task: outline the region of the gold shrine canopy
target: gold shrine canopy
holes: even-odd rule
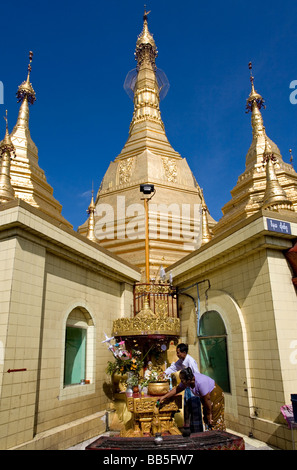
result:
[[[119,337],[134,336],[172,336],[176,337],[180,335],[180,320],[176,314],[176,309],[169,309],[170,296],[173,298],[175,291],[170,284],[163,283],[139,284],[135,286],[134,294],[136,298],[143,298],[143,302],[141,310],[132,318],[122,318],[118,319],[113,322],[113,336]],[[153,305],[154,311],[152,310],[151,305]]]

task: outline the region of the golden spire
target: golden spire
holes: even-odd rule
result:
[[[15,148],[11,141],[8,129],[7,110],[6,111],[6,117],[3,118],[6,120],[6,131],[5,136],[3,140],[0,145],[0,157],[1,161],[0,176],[0,202],[5,202],[14,199],[15,194],[13,188],[11,184],[10,173],[10,161],[13,155],[15,158]]]
[[[36,100],[36,95],[34,90],[30,81],[31,67],[33,57],[33,53],[31,50],[29,53],[29,57],[28,72],[27,79],[23,82],[21,84],[18,88],[18,90],[16,94],[17,98],[17,102],[21,102],[22,103],[20,108],[16,126],[23,127],[28,129],[29,123],[29,104],[33,105]]]
[[[266,164],[266,190],[264,195],[263,206],[264,209],[277,210],[281,209],[294,210],[292,203],[288,198],[285,191],[281,186],[276,175],[275,171],[274,166],[277,162],[277,159],[272,152],[271,147],[267,139],[266,140],[265,147],[265,151],[263,157],[263,164],[267,163]]]
[[[158,54],[155,42],[151,34],[148,29],[148,23],[147,18],[149,13],[145,10],[143,18],[143,29],[137,40],[135,54],[135,58],[137,62],[137,76],[134,89],[134,111],[132,121],[130,127],[130,135],[136,123],[142,123],[145,121],[150,121],[158,125],[164,130],[164,125],[162,121],[159,105],[160,103],[159,86],[156,74],[156,67],[155,60]]]
[[[201,201],[202,205],[202,230],[201,228],[202,233],[201,246],[202,246],[207,243],[212,239],[212,235],[209,229],[207,214],[209,211],[204,199],[203,190],[204,189],[200,188]]]
[[[16,150],[16,158],[11,161],[11,183],[14,189],[16,197],[39,209],[47,215],[65,226],[73,227],[62,215],[62,205],[53,197],[53,189],[48,183],[44,172],[39,165],[38,149],[31,137],[29,126],[29,105],[33,105],[36,100],[36,96],[30,81],[31,65],[33,54],[30,50],[27,79],[18,87],[17,95],[17,101],[22,103],[21,104],[16,124],[11,133],[11,138]]]
[[[265,128],[263,124],[263,119],[260,111],[263,106],[264,110],[267,107],[264,105],[265,101],[261,95],[257,93],[254,87],[254,78],[252,74],[252,64],[253,63],[249,62],[250,77],[251,85],[251,92],[247,100],[246,107],[246,112],[252,112],[252,128],[254,137],[265,134]]]
[[[89,206],[87,211],[89,215],[88,223],[88,227],[87,238],[92,241],[96,242],[97,240],[95,236],[94,229],[95,231],[95,215],[94,217],[95,211],[95,207],[93,195],[93,189],[92,191],[92,195],[91,202]]]

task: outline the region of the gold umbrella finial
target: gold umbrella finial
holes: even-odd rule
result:
[[[255,91],[254,86],[254,77],[252,73],[252,62],[249,62],[248,66],[250,71],[250,79],[252,90],[253,91]]]
[[[263,107],[265,110],[266,106],[264,105],[265,101],[262,96],[258,93],[256,91],[254,85],[254,77],[252,73],[252,62],[249,62],[248,66],[250,71],[251,92],[247,100],[246,108],[246,112],[253,111],[253,105],[257,105],[257,106],[259,110]]]
[[[30,74],[32,69],[31,65],[33,58],[33,52],[31,51],[29,51],[29,59],[28,70],[28,74],[27,81],[29,81]]]
[[[252,62],[249,62],[248,66],[250,71],[250,80],[253,88],[254,84],[254,78],[252,74]]]
[[[27,98],[29,104],[33,105],[36,100],[36,95],[31,83],[30,82],[30,76],[32,68],[31,65],[33,57],[33,53],[31,50],[29,53],[29,57],[28,72],[27,79],[19,86],[18,91],[16,95],[17,97],[17,101],[20,102],[24,101],[25,98]]]
[[[136,49],[135,56],[139,66],[143,58],[143,49],[149,48],[150,52],[150,60],[154,63],[155,59],[157,56],[157,50],[153,35],[149,32],[147,19],[150,12],[146,10],[146,5],[144,5],[143,26],[142,32],[138,37],[136,45]]]
[[[264,110],[266,107],[264,104],[265,101],[261,95],[255,90],[254,83],[254,77],[252,73],[252,62],[249,62],[248,66],[249,66],[250,73],[251,91],[249,96],[246,102],[246,113],[251,112],[252,117],[251,120],[252,124],[253,138],[265,134],[265,128],[263,123],[263,119],[260,111],[263,106]]]
[[[144,11],[143,20],[146,21],[147,21],[147,18],[148,16],[151,12],[151,10],[147,12],[146,9],[146,5],[144,5]]]

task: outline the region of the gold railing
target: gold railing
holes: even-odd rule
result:
[[[161,335],[172,336],[180,336],[180,320],[177,315],[177,308],[176,291],[170,284],[164,283],[147,283],[145,284],[135,284],[134,289],[134,316],[131,318],[126,317],[118,319],[113,322],[113,330],[112,334],[117,337],[136,336]]]
[[[144,308],[145,301],[147,300],[150,308],[155,314],[160,316],[178,318],[176,293],[176,289],[168,283],[158,282],[160,283],[136,283],[134,286],[134,317]]]

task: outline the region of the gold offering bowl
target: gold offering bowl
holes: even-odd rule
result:
[[[165,395],[169,390],[169,383],[168,381],[165,381],[161,382],[150,382],[148,385],[148,393],[149,395],[158,396]]]

